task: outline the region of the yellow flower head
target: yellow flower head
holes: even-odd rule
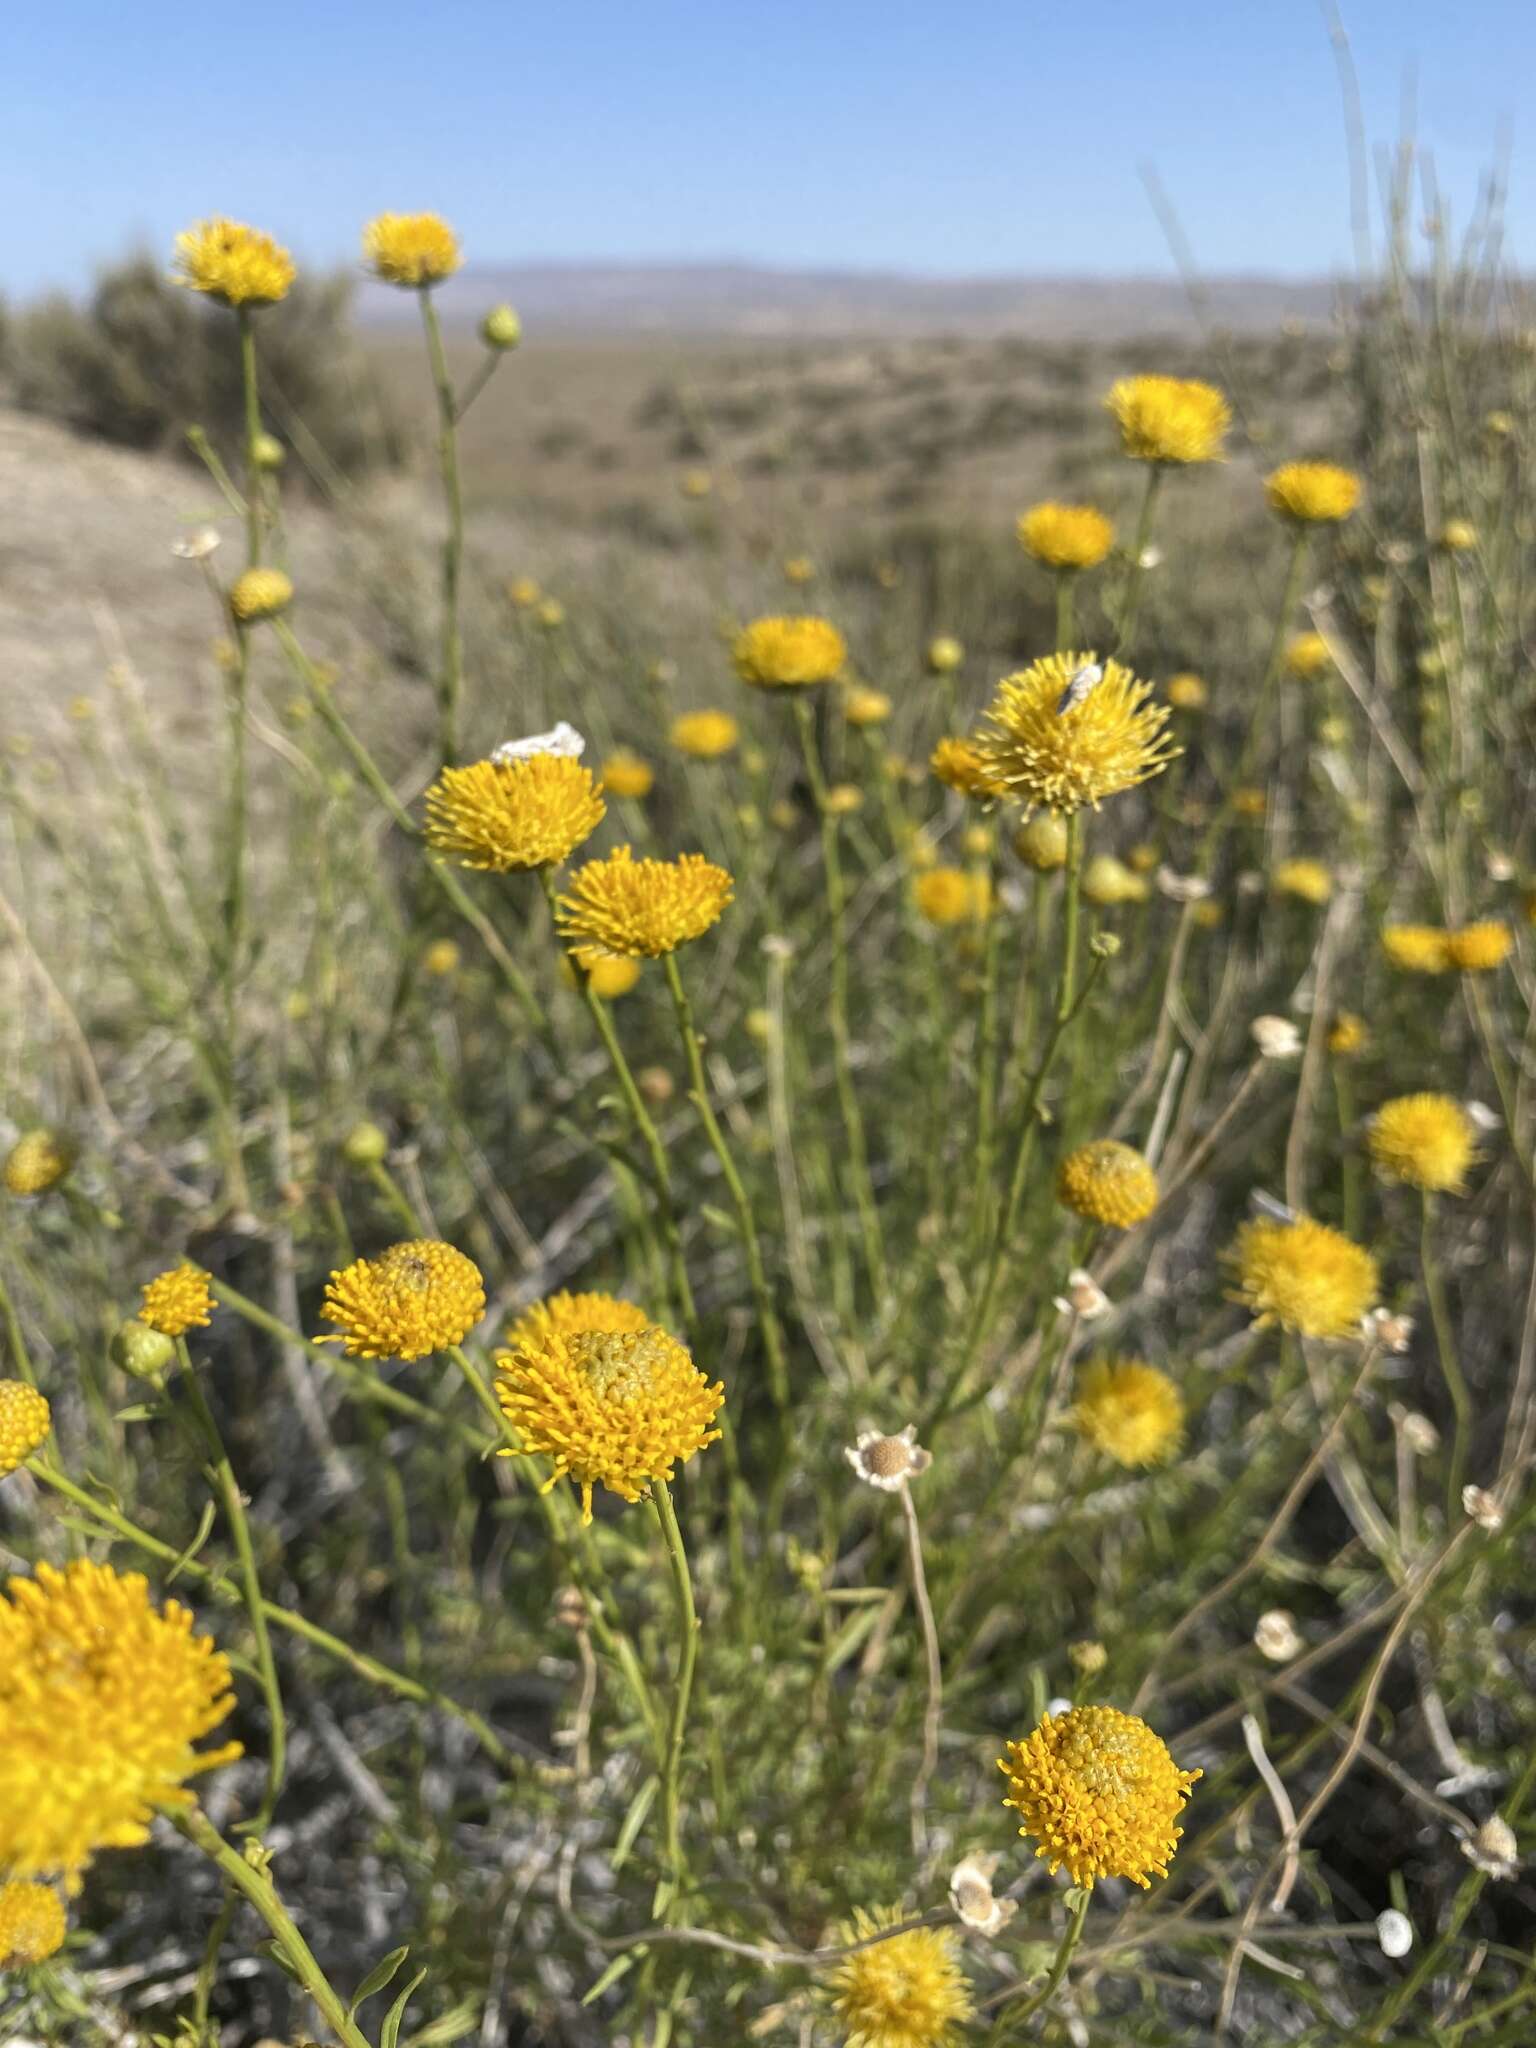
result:
[[[590,1522],[593,1487],[599,1483],[629,1502],[637,1501],[648,1482],[671,1479],[675,1462],[686,1462],[722,1433],[711,1426],[725,1396],[721,1382],[709,1383],[684,1346],[656,1325],[635,1330],[555,1332],[522,1343],[498,1359],[497,1394],[503,1411],[523,1439],[520,1450],[502,1455],[542,1455],[553,1460],[554,1469],[542,1490],[547,1491],[568,1474],[581,1489],[583,1523]]]
[[[1123,452],[1132,459],[1159,463],[1188,465],[1222,459],[1222,442],[1231,421],[1231,410],[1222,393],[1207,383],[1158,375],[1140,375],[1116,381],[1105,402],[1119,424]]]
[[[228,601],[231,613],[241,623],[251,623],[276,616],[287,608],[294,596],[294,587],[290,578],[281,570],[269,566],[246,569],[229,588]]]
[[[448,277],[460,268],[462,257],[457,234],[439,215],[430,212],[408,215],[384,213],[366,224],[363,236],[364,259],[377,277],[386,283],[409,288],[428,287]]]
[[[61,1949],[68,1929],[63,1904],[55,1887],[25,1880],[0,1884],[0,1972],[33,1966],[47,1959]]]
[[[1336,1057],[1351,1057],[1363,1051],[1369,1043],[1369,1031],[1363,1019],[1353,1012],[1341,1011],[1336,1014],[1328,1034],[1327,1049]]]
[[[1272,873],[1272,886],[1277,893],[1291,896],[1313,905],[1321,905],[1328,900],[1332,892],[1332,876],[1326,865],[1314,859],[1295,857],[1279,861]]]
[[[949,635],[937,635],[929,641],[926,651],[926,658],[929,669],[936,674],[949,674],[958,669],[964,662],[965,652],[963,645],[957,638]]]
[[[951,2048],[960,2038],[955,2029],[974,2015],[973,2000],[959,1961],[959,1939],[953,1928],[917,1928],[858,1950],[828,1971],[824,1993],[847,2048]],[[844,1944],[867,1940],[905,1917],[895,1908],[881,1908],[872,1913],[860,1910],[837,1930],[837,1939]]]
[[[1203,708],[1208,700],[1208,689],[1200,676],[1191,672],[1181,672],[1170,679],[1167,688],[1167,695],[1170,705],[1179,710],[1191,711]]]
[[[1448,934],[1442,929],[1425,925],[1404,924],[1384,926],[1381,933],[1383,949],[1391,965],[1403,971],[1427,974],[1439,974],[1447,971],[1451,964]]]
[[[1164,1743],[1144,1721],[1107,1706],[1079,1706],[1058,1717],[1048,1714],[1023,1742],[1010,1743],[999,1765],[1009,1780],[1005,1803],[1021,1815],[1020,1833],[1038,1841],[1037,1856],[1048,1859],[1052,1874],[1064,1864],[1076,1885],[1090,1890],[1098,1877],[1122,1877],[1149,1890],[1151,1873],[1164,1878],[1183,1830],[1175,1824],[1194,1784],[1204,1773],[1178,1769]]]
[[[1289,674],[1301,680],[1313,680],[1329,671],[1333,665],[1333,659],[1326,640],[1320,633],[1311,631],[1292,636],[1285,649],[1284,666]]]
[[[16,1380],[0,1380],[0,1479],[5,1478],[22,1466],[46,1441],[51,1428],[51,1409],[46,1397],[26,1383]]]
[[[1450,964],[1463,972],[1489,972],[1500,966],[1513,950],[1513,937],[1507,924],[1500,920],[1484,919],[1446,933],[1445,942]]]
[[[1081,689],[1082,672],[1097,665],[1092,654],[1057,653],[1000,682],[976,745],[984,770],[1002,783],[1005,794],[1026,804],[1068,814],[1159,775],[1180,752],[1163,731],[1170,716],[1167,707],[1148,703],[1153,687],[1113,660],[1105,662],[1101,678],[1075,703],[1068,700]]]
[[[985,917],[990,906],[990,892],[985,875],[977,876],[955,867],[935,866],[918,875],[913,882],[913,899],[919,913],[929,924],[945,927]]]
[[[1083,1371],[1078,1396],[1069,1416],[1073,1427],[1096,1448],[1126,1467],[1144,1467],[1166,1462],[1177,1451],[1182,1440],[1185,1410],[1181,1394],[1170,1376],[1140,1360],[1095,1360]]]
[[[959,794],[983,802],[1003,795],[1003,786],[984,766],[977,745],[970,739],[947,736],[938,742],[930,758],[930,768],[937,779]]]
[[[1067,1208],[1086,1219],[1119,1228],[1128,1228],[1149,1216],[1156,1207],[1160,1191],[1155,1170],[1138,1150],[1120,1141],[1105,1139],[1086,1143],[1066,1155],[1059,1165],[1056,1183],[1057,1199]]]
[[[654,774],[649,764],[640,756],[626,749],[620,749],[605,759],[599,771],[599,782],[604,793],[620,799],[642,799],[649,794],[654,784]]]
[[[1355,473],[1328,463],[1301,461],[1288,463],[1275,470],[1265,481],[1266,496],[1271,509],[1287,521],[1300,525],[1341,522],[1353,512],[1361,496],[1361,481]]]
[[[192,1745],[224,1720],[234,1706],[229,1665],[207,1637],[194,1636],[192,1615],[173,1600],[153,1608],[143,1575],[120,1575],[109,1566],[78,1559],[61,1571],[41,1562],[33,1578],[11,1578],[0,1607],[0,1865],[14,1878],[75,1877],[99,1850],[143,1844],[156,1808],[188,1808],[187,1779],[239,1756],[239,1744],[199,1753]]]
[[[446,938],[433,941],[425,949],[422,955],[422,966],[427,973],[438,978],[445,978],[456,973],[461,963],[461,952],[457,942]]]
[[[1303,1216],[1293,1222],[1256,1218],[1242,1225],[1234,1249],[1240,1280],[1240,1295],[1261,1325],[1273,1322],[1309,1338],[1337,1338],[1352,1334],[1376,1298],[1379,1271],[1373,1257],[1345,1235]]]
[[[606,814],[602,797],[590,771],[569,755],[537,754],[502,761],[484,760],[465,767],[445,767],[426,795],[426,834],[429,844],[470,868],[502,872],[558,865],[593,832]]]
[[[692,758],[704,760],[716,759],[732,751],[738,743],[739,729],[737,722],[730,714],[716,710],[703,710],[681,715],[674,720],[670,730],[671,743],[680,752]]]
[[[557,916],[566,942],[630,958],[659,957],[710,930],[733,899],[733,881],[729,873],[700,854],[684,854],[671,861],[647,858],[636,861],[626,844],[607,857],[586,862],[573,876],[570,891],[560,899]]]
[[[713,477],[707,469],[691,468],[682,473],[678,481],[682,496],[696,500],[707,498],[713,490]]]
[[[642,966],[638,960],[617,956],[588,947],[582,947],[565,956],[561,964],[563,977],[572,988],[580,988],[583,980],[592,993],[602,1000],[615,1000],[632,991],[639,981]]]
[[[530,609],[538,603],[542,594],[540,585],[534,578],[525,575],[509,579],[506,588],[508,598],[515,608],[522,610]]]
[[[1100,564],[1110,552],[1114,537],[1113,521],[1095,507],[1046,501],[1029,508],[1015,523],[1018,541],[1026,553],[1053,569],[1074,571],[1090,569]]]
[[[207,1273],[190,1262],[184,1260],[179,1266],[166,1270],[141,1287],[143,1299],[137,1319],[166,1337],[179,1338],[194,1329],[209,1326],[214,1305]]]
[[[602,1292],[559,1292],[529,1306],[507,1329],[507,1344],[513,1349],[535,1349],[551,1336],[563,1337],[583,1332],[632,1334],[650,1327],[650,1318],[635,1304]]]
[[[1464,1193],[1466,1171],[1477,1157],[1474,1127],[1459,1103],[1444,1094],[1420,1093],[1390,1100],[1377,1111],[1369,1126],[1368,1147],[1373,1162],[1382,1177],[1426,1192]]]
[[[1478,544],[1478,535],[1476,527],[1470,521],[1463,518],[1453,518],[1446,521],[1442,527],[1440,535],[1440,546],[1451,552],[1466,552],[1475,549]]]
[[[1080,884],[1081,895],[1089,902],[1106,907],[1131,902],[1147,901],[1151,891],[1145,879],[1112,854],[1091,857],[1084,868]]]
[[[786,558],[782,565],[785,581],[798,586],[807,584],[815,580],[817,572],[815,562],[809,557],[802,554]]]
[[[318,1341],[343,1343],[348,1356],[416,1360],[460,1343],[478,1323],[486,1308],[482,1275],[473,1261],[450,1245],[435,1239],[397,1242],[373,1259],[362,1258],[331,1274],[320,1313],[340,1331]]]
[[[215,216],[176,237],[176,281],[232,307],[265,305],[284,299],[295,277],[295,267],[289,253],[269,236],[243,224]]]
[[[6,1157],[3,1172],[4,1185],[10,1193],[20,1196],[32,1196],[49,1191],[67,1175],[76,1157],[73,1146],[56,1130],[38,1128],[22,1133]]]
[[[763,617],[749,624],[735,639],[733,654],[738,673],[746,683],[765,688],[794,687],[827,683],[839,676],[848,652],[842,634],[826,620],[812,616]]]
[[[891,714],[893,707],[891,698],[884,692],[867,686],[855,686],[848,690],[843,701],[843,715],[847,723],[856,727],[867,727],[884,722]]]

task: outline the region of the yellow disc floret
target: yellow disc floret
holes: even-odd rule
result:
[[[243,224],[217,217],[200,223],[176,237],[176,281],[232,307],[257,307],[284,299],[295,277],[295,266],[288,252],[268,235]]]
[[[533,1347],[552,1335],[566,1336],[582,1332],[633,1333],[650,1327],[650,1318],[635,1304],[602,1292],[559,1292],[529,1306],[507,1329],[507,1344],[513,1349]]]
[[[460,1343],[478,1323],[486,1308],[483,1281],[479,1268],[464,1254],[440,1240],[421,1239],[398,1242],[373,1259],[362,1258],[330,1275],[321,1313],[341,1334],[324,1336],[320,1342],[342,1342],[349,1356],[416,1360]]]
[[[952,1928],[916,1928],[856,1950],[828,1972],[824,1993],[846,2048],[949,2048],[961,2038],[955,2029],[973,2015],[973,2000],[959,1961],[959,1939]],[[860,1910],[836,1931],[840,1943],[869,1942],[884,1929],[899,1924],[904,1916],[895,1908],[881,1908],[872,1913]]]
[[[569,893],[560,898],[557,917],[567,943],[627,957],[660,957],[712,928],[733,899],[731,874],[699,854],[684,854],[673,860],[634,859],[630,848],[622,845],[606,858],[587,862],[573,876]]]
[[[976,743],[983,770],[1014,800],[1066,814],[1137,785],[1161,773],[1180,752],[1164,732],[1170,714],[1166,706],[1150,704],[1153,688],[1114,660],[1107,661],[1097,681],[1090,676],[1097,665],[1092,654],[1064,652],[1048,656],[1000,682]]]
[[[692,758],[707,760],[719,758],[734,749],[740,739],[738,722],[728,713],[707,709],[677,716],[670,729],[670,740],[678,751]]]
[[[747,626],[736,638],[733,651],[737,672],[745,682],[764,688],[798,687],[829,682],[841,672],[848,654],[842,634],[826,620],[815,616],[776,616],[760,618]]]
[[[1105,1139],[1086,1143],[1066,1155],[1059,1165],[1056,1184],[1057,1199],[1066,1207],[1087,1220],[1126,1229],[1148,1217],[1156,1207],[1159,1191],[1156,1172],[1138,1150],[1117,1140]]]
[[[1109,553],[1114,541],[1114,526],[1109,518],[1095,507],[1046,501],[1030,508],[1015,522],[1019,544],[1032,558],[1058,570],[1087,570],[1100,564]]]
[[[1177,1768],[1166,1745],[1143,1720],[1107,1706],[1078,1706],[1059,1716],[1048,1714],[1024,1741],[1010,1744],[1000,1766],[1009,1780],[1005,1804],[1020,1813],[1020,1833],[1035,1839],[1053,1874],[1064,1865],[1077,1886],[1091,1889],[1099,1877],[1121,1877],[1149,1890],[1151,1875],[1164,1877],[1183,1831],[1176,1823],[1200,1771]]]
[[[11,1193],[25,1198],[47,1192],[66,1176],[74,1162],[74,1148],[56,1131],[44,1127],[22,1133],[6,1157],[3,1172],[4,1186]]]
[[[426,835],[430,844],[468,868],[503,872],[558,865],[595,830],[607,812],[591,772],[569,755],[537,754],[503,761],[483,760],[465,767],[445,767],[426,795]]]
[[[1208,383],[1159,375],[1141,375],[1119,380],[1112,386],[1105,402],[1120,427],[1122,450],[1131,459],[1167,464],[1190,465],[1221,459],[1223,439],[1231,421],[1231,410],[1222,393]]]
[[[433,212],[404,215],[385,213],[369,222],[363,232],[364,257],[376,277],[388,283],[407,288],[427,287],[448,277],[459,269],[462,259],[458,237],[448,223]]]
[[[1340,522],[1353,512],[1361,495],[1361,481],[1354,472],[1323,462],[1300,461],[1284,464],[1265,479],[1265,492],[1271,509],[1290,522],[1301,525]]]
[[[214,1305],[207,1273],[190,1262],[185,1262],[160,1274],[141,1286],[142,1305],[138,1313],[138,1320],[167,1337],[180,1338],[193,1329],[209,1326]]]
[[[503,1454],[550,1457],[554,1467],[544,1492],[568,1474],[581,1489],[583,1522],[590,1522],[593,1487],[600,1483],[630,1503],[638,1500],[650,1481],[671,1479],[675,1463],[686,1462],[722,1433],[711,1426],[724,1398],[721,1382],[710,1383],[682,1344],[654,1324],[638,1330],[550,1332],[520,1342],[498,1360],[497,1393],[502,1409],[522,1438],[520,1450]]]
[[[45,1442],[51,1430],[51,1411],[47,1398],[22,1380],[0,1380],[0,1480],[19,1469]]]
[[[1378,1269],[1373,1257],[1348,1237],[1307,1217],[1288,1222],[1259,1217],[1243,1225],[1234,1248],[1242,1297],[1260,1324],[1274,1322],[1309,1338],[1336,1338],[1354,1333],[1378,1290]]]
[[[1443,1094],[1424,1092],[1396,1098],[1382,1105],[1370,1122],[1368,1142],[1371,1159],[1383,1177],[1427,1192],[1463,1193],[1466,1173],[1477,1157],[1475,1133],[1470,1119],[1457,1101]]]
[[[13,1878],[73,1877],[101,1850],[144,1843],[156,1809],[190,1807],[187,1780],[240,1754],[239,1744],[200,1753],[192,1745],[223,1721],[234,1705],[229,1664],[208,1638],[193,1635],[193,1616],[173,1600],[156,1610],[143,1577],[79,1559],[61,1571],[43,1562],[33,1578],[12,1578],[0,1605],[0,1864]]]
[[[22,1880],[0,1884],[0,1971],[19,1969],[36,1965],[56,1953],[62,1947],[67,1930],[64,1906],[54,1886]]]
[[[1069,1421],[1084,1439],[1123,1466],[1142,1467],[1163,1463],[1175,1454],[1182,1440],[1185,1410],[1181,1394],[1170,1376],[1141,1360],[1094,1360],[1083,1372]]]

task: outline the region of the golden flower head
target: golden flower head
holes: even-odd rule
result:
[[[1369,1042],[1369,1031],[1363,1019],[1353,1012],[1340,1011],[1335,1016],[1328,1032],[1327,1049],[1336,1057],[1350,1057],[1364,1051]]]
[[[929,669],[936,674],[950,674],[964,663],[965,651],[961,642],[952,635],[935,635],[928,643],[926,650],[926,659]]]
[[[725,1396],[720,1382],[709,1383],[684,1346],[658,1326],[648,1325],[638,1330],[551,1331],[498,1356],[497,1395],[503,1411],[523,1439],[519,1450],[502,1455],[542,1455],[555,1465],[544,1492],[568,1474],[581,1489],[583,1523],[590,1522],[593,1487],[599,1483],[633,1503],[651,1481],[671,1479],[675,1463],[686,1462],[722,1433],[711,1426]]]
[[[1384,925],[1381,934],[1383,949],[1391,965],[1403,971],[1427,974],[1439,974],[1447,971],[1451,964],[1447,932],[1439,928],[1415,924]]]
[[[238,1743],[200,1753],[192,1745],[224,1720],[234,1705],[229,1664],[206,1637],[194,1637],[192,1614],[172,1600],[160,1611],[151,1605],[145,1578],[79,1559],[62,1570],[41,1562],[33,1578],[12,1578],[0,1604],[0,1816],[0,1866],[16,1879],[61,1876],[71,1881],[98,1850],[143,1844],[156,1809],[190,1807],[187,1779],[240,1755]]]
[[[408,215],[382,213],[366,225],[363,235],[364,258],[376,277],[385,282],[407,288],[429,287],[458,271],[462,258],[458,237],[448,223],[433,212]]]
[[[1361,481],[1355,473],[1332,464],[1307,461],[1289,462],[1271,473],[1265,481],[1266,496],[1271,509],[1286,520],[1299,525],[1341,522],[1353,512],[1361,495]]]
[[[930,758],[930,769],[938,780],[960,795],[983,802],[1003,795],[1003,786],[984,766],[977,745],[970,739],[947,736],[938,741]]]
[[[1222,442],[1231,421],[1230,407],[1222,393],[1207,383],[1158,375],[1143,375],[1117,380],[1104,401],[1119,425],[1123,452],[1132,459],[1159,463],[1187,465],[1222,459]]]
[[[506,588],[508,598],[515,608],[522,610],[530,609],[537,604],[542,594],[540,585],[534,578],[524,575],[509,579]]]
[[[436,978],[445,978],[456,973],[461,963],[461,949],[454,940],[443,938],[431,942],[423,951],[421,961],[424,971]]]
[[[1445,933],[1445,942],[1450,965],[1463,972],[1489,972],[1500,966],[1513,950],[1513,939],[1510,929],[1502,920],[1484,919]]]
[[[1463,1193],[1466,1172],[1477,1156],[1474,1125],[1459,1103],[1446,1095],[1426,1092],[1395,1098],[1382,1105],[1370,1122],[1367,1145],[1373,1162],[1384,1178],[1428,1192]]]
[[[243,224],[215,216],[176,237],[176,281],[231,307],[257,307],[284,299],[295,277],[295,266],[289,254],[272,237]]]
[[[781,565],[785,579],[793,585],[801,586],[814,581],[817,574],[816,566],[812,558],[803,554],[787,557]]]
[[[619,749],[604,760],[599,771],[599,782],[604,793],[620,799],[642,799],[649,794],[654,784],[654,773],[648,762],[631,750]]]
[[[1092,654],[1056,653],[1001,681],[976,744],[983,768],[1003,786],[1004,793],[1028,805],[1068,814],[1161,774],[1180,751],[1163,732],[1170,715],[1166,706],[1148,704],[1153,688],[1111,659],[1095,682],[1090,672],[1099,666]]]
[[[736,638],[733,651],[737,672],[746,683],[765,688],[799,687],[829,682],[839,676],[848,655],[843,635],[825,619],[813,616],[777,616],[760,618],[747,626]]]
[[[566,1336],[582,1332],[615,1333],[634,1333],[650,1327],[650,1318],[635,1304],[602,1292],[572,1292],[562,1290],[529,1306],[509,1326],[505,1338],[512,1349],[535,1348],[550,1336]]]
[[[579,985],[576,976],[584,976],[588,989],[601,1000],[612,1001],[630,993],[638,983],[642,965],[637,959],[615,955],[583,947],[568,956],[569,970],[573,985]]]
[[[0,1884],[0,1972],[33,1966],[46,1960],[62,1947],[67,1931],[66,1915],[58,1891],[51,1885],[27,1881],[14,1881]]]
[[[1018,828],[1013,837],[1013,847],[1019,858],[1034,871],[1041,873],[1053,871],[1065,866],[1068,850],[1068,830],[1064,820],[1052,812],[1040,811]]]
[[[1113,522],[1095,507],[1046,501],[1027,509],[1016,521],[1017,539],[1025,552],[1045,565],[1058,570],[1076,571],[1094,568],[1107,557],[1114,542]]]
[[[959,1938],[953,1928],[915,1928],[856,1950],[828,1971],[823,1992],[846,2048],[952,2048],[960,2037],[956,2029],[974,2014],[973,2000],[959,1961]],[[840,1943],[867,1942],[905,1917],[897,1908],[879,1908],[872,1913],[859,1910],[835,1931]]]
[[[1275,1323],[1310,1338],[1337,1338],[1353,1334],[1377,1294],[1378,1268],[1372,1255],[1339,1232],[1304,1216],[1288,1222],[1260,1217],[1244,1223],[1233,1248],[1240,1278],[1240,1294],[1260,1324]]]
[[[1065,1155],[1057,1169],[1056,1192],[1059,1202],[1078,1215],[1095,1222],[1126,1229],[1148,1217],[1157,1205],[1159,1190],[1156,1173],[1144,1156],[1133,1147],[1111,1138],[1088,1142]]]
[[[75,1150],[68,1140],[56,1130],[42,1127],[27,1131],[19,1136],[6,1158],[3,1170],[4,1186],[13,1195],[28,1197],[49,1191],[67,1175],[75,1160]]]
[[[893,707],[891,698],[886,693],[868,686],[859,685],[849,688],[843,700],[843,716],[848,724],[862,728],[882,723],[890,717]]]
[[[722,711],[707,709],[681,715],[674,720],[670,729],[670,741],[678,751],[692,758],[706,760],[719,758],[736,748],[739,737],[739,725],[731,715]]]
[[[1185,1407],[1177,1386],[1167,1374],[1140,1360],[1100,1360],[1090,1362],[1081,1376],[1077,1398],[1069,1417],[1073,1427],[1095,1448],[1126,1467],[1145,1467],[1165,1462],[1177,1452],[1183,1437]]]
[[[167,1270],[141,1286],[143,1300],[137,1318],[150,1328],[169,1338],[178,1338],[197,1328],[208,1327],[214,1306],[207,1273],[187,1260]]]
[[[1278,862],[1272,873],[1272,885],[1276,893],[1291,896],[1314,906],[1328,902],[1333,886],[1330,870],[1323,862],[1305,857],[1293,857]]]
[[[628,957],[659,957],[702,935],[715,924],[733,899],[732,876],[700,854],[684,854],[670,861],[647,858],[636,861],[626,844],[605,858],[588,861],[572,877],[570,892],[560,898],[557,917],[566,942]]]
[[[396,1243],[372,1259],[362,1258],[331,1274],[320,1313],[340,1331],[318,1341],[343,1343],[348,1356],[415,1360],[460,1343],[478,1323],[485,1310],[483,1279],[478,1267],[464,1254],[440,1240],[418,1239]]]
[[[1193,672],[1181,672],[1170,678],[1167,688],[1168,703],[1176,709],[1190,711],[1202,709],[1208,701],[1208,691],[1203,679]]]
[[[1009,1781],[1005,1803],[1021,1815],[1020,1833],[1038,1841],[1037,1856],[1047,1859],[1052,1873],[1065,1864],[1075,1885],[1091,1890],[1098,1877],[1122,1877],[1149,1890],[1151,1874],[1164,1877],[1183,1830],[1175,1824],[1194,1784],[1204,1773],[1178,1769],[1162,1739],[1142,1720],[1106,1706],[1079,1706],[1059,1716],[1048,1714],[1023,1742],[1011,1742],[999,1764]]]
[[[560,599],[546,596],[533,608],[536,621],[540,626],[552,630],[560,627],[566,622],[566,607]]]
[[[0,1480],[18,1470],[46,1441],[51,1429],[51,1409],[46,1398],[25,1381],[0,1379]]]
[[[606,814],[602,797],[590,771],[570,754],[540,753],[500,760],[483,760],[465,767],[445,767],[426,795],[426,834],[429,844],[470,868],[502,872],[558,865],[593,832]]]
[[[245,570],[233,583],[228,593],[229,608],[235,619],[243,623],[251,623],[277,616],[287,608],[294,596],[294,587],[291,580],[282,570],[270,567],[256,567]]]
[[[1475,525],[1469,520],[1462,518],[1450,518],[1443,524],[1439,537],[1441,546],[1451,552],[1469,552],[1478,546],[1478,534]]]
[[[984,918],[990,907],[990,890],[985,875],[977,876],[957,867],[935,866],[917,875],[913,883],[913,901],[920,915],[931,925],[943,927]]]
[[[1333,658],[1324,636],[1314,631],[1308,631],[1292,637],[1287,644],[1284,656],[1284,667],[1289,674],[1301,680],[1312,680],[1328,672],[1333,666]]]

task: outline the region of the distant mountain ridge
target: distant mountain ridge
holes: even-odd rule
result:
[[[1185,285],[1177,278],[990,277],[939,279],[893,273],[780,269],[743,263],[635,264],[573,262],[488,265],[469,267],[438,289],[439,311],[455,327],[470,324],[496,302],[511,302],[532,328],[611,335],[687,334],[774,338],[856,335],[1018,335],[1038,339],[1192,333],[1204,322],[1239,331],[1268,330],[1289,319],[1316,327],[1329,323],[1344,286],[1333,280],[1220,275],[1200,282],[1198,312]],[[357,311],[367,325],[389,324],[414,314],[407,296],[384,285],[364,284]]]

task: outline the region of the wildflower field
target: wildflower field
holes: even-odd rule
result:
[[[825,398],[747,453],[759,414],[712,417],[708,377],[663,390],[650,510],[576,530],[550,513],[520,554],[489,538],[502,499],[539,502],[540,476],[475,466],[478,423],[514,412],[536,359],[510,306],[446,334],[433,295],[466,254],[435,214],[381,215],[362,232],[363,266],[420,316],[421,479],[341,490],[263,363],[296,266],[266,232],[209,219],[180,237],[174,271],[239,386],[233,434],[193,429],[184,523],[123,535],[129,576],[175,578],[207,608],[196,653],[123,643],[54,724],[16,712],[3,759],[4,1184],[0,1260],[0,2042],[192,2048],[335,2042],[350,2048],[1207,2043],[1515,2048],[1536,2038],[1531,1470],[1536,1456],[1536,862],[1531,773],[1536,313],[1485,237],[1419,239],[1402,161],[1381,264],[1317,334],[1056,356],[1047,431],[1059,489],[913,510],[923,454],[884,504],[821,488],[854,430]]]

